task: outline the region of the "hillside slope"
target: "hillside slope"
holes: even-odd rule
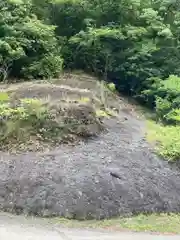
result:
[[[95,138],[79,144],[75,146],[60,146],[52,151],[44,152],[29,152],[21,154],[12,155],[1,151],[0,168],[0,209],[12,212],[33,214],[43,216],[62,216],[79,219],[94,218],[99,219],[122,215],[127,215],[142,212],[180,212],[180,174],[169,166],[167,162],[163,161],[153,154],[145,139],[145,127],[143,121],[135,116],[131,111],[133,107],[124,101],[120,100],[123,105],[119,109],[118,118],[105,119],[106,132]],[[116,96],[114,102],[117,103]]]

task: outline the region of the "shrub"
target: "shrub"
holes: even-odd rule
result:
[[[180,159],[180,126],[166,126],[158,124],[152,123],[154,122],[149,122],[148,125],[148,135],[147,137],[150,143],[151,142],[156,143],[156,147],[157,153],[165,159],[169,161],[175,161]]]
[[[43,105],[41,101],[37,99],[22,99],[18,105],[14,106],[9,102],[7,102],[1,103],[0,108],[0,112],[1,116],[0,123],[1,126],[0,131],[0,139],[1,145],[6,145],[13,142],[17,141],[17,143],[22,143],[25,141],[31,141],[30,137],[35,136],[39,138],[39,137],[43,137],[44,133],[46,133],[42,130],[44,129],[44,125],[51,119],[47,109]]]
[[[114,83],[111,83],[107,84],[107,86],[110,91],[115,92],[116,91],[116,87]]]
[[[27,78],[49,78],[53,76],[56,77],[58,77],[61,71],[62,71],[63,61],[61,57],[60,56],[56,56],[53,54],[49,53],[49,54],[44,55],[41,60],[42,61],[34,61],[31,63],[23,67],[21,72],[23,76],[24,76]]]
[[[156,111],[157,119],[165,121],[167,120],[167,116],[168,114],[171,110],[172,105],[171,102],[166,99],[160,98],[162,97],[156,97],[156,105],[155,109]]]
[[[157,119],[169,124],[179,124],[180,112],[180,77],[174,75],[170,75],[167,79],[163,80],[158,78],[149,79],[149,82],[150,80],[152,84],[153,85],[149,86],[149,89],[142,92],[143,97],[148,99],[148,102],[152,101],[153,105],[155,102],[155,112],[156,110]]]

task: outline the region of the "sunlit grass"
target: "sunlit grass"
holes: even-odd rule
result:
[[[156,147],[155,147],[157,151],[161,156],[170,161],[174,161],[179,159],[180,157],[180,126],[166,126],[156,123],[153,121],[148,121],[147,124],[147,137],[148,141],[152,143],[156,143]]]
[[[178,214],[160,214],[144,215],[142,214],[140,215],[127,218],[116,218],[108,220],[102,220],[98,221],[94,220],[88,221],[83,221],[71,220],[60,218],[56,218],[52,219],[53,223],[64,225],[64,226],[74,228],[72,227],[79,228],[91,228],[96,229],[100,228],[114,230],[128,230],[142,232],[148,232],[169,233],[174,233],[179,234],[180,232],[180,215]]]

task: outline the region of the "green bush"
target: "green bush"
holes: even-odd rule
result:
[[[2,146],[7,145],[10,143],[17,141],[17,144],[30,141],[32,136],[40,138],[45,138],[44,131],[47,128],[44,128],[49,120],[50,123],[51,117],[47,109],[40,100],[34,99],[22,99],[17,106],[13,106],[9,101],[1,102],[0,109],[0,113],[1,117],[0,122],[0,141]],[[49,124],[49,128],[52,126]]]
[[[49,78],[53,76],[54,77],[58,77],[62,70],[63,66],[63,61],[61,57],[50,53],[46,54],[45,54],[40,61],[34,61],[23,67],[21,72],[24,77],[29,78]]]
[[[53,24],[57,26],[56,33],[60,36],[64,36],[68,38],[78,33],[86,27],[86,18],[88,18],[88,5],[89,5],[87,1],[75,0],[54,0],[54,4],[52,6],[51,20]]]
[[[166,121],[169,123],[177,125],[180,125],[180,109],[172,109],[166,116]]]
[[[156,147],[157,153],[165,159],[169,161],[175,161],[180,159],[180,126],[166,126],[154,123],[155,122],[148,122],[148,133],[147,138],[149,142],[156,143]]]
[[[157,152],[164,158],[170,161],[180,160],[180,77],[174,75],[170,75],[170,76],[159,84],[151,87],[150,91],[146,91],[146,95],[150,96],[154,93],[155,104],[155,108],[157,120],[161,121],[161,125],[157,123],[150,122],[148,128],[148,140],[156,143]]]
[[[156,101],[155,102],[156,106],[155,108],[157,116],[158,119],[161,120],[166,123],[171,124],[179,124],[180,122],[180,77],[174,75],[170,75],[166,80],[162,81],[161,82],[161,86],[158,86],[160,87],[156,89],[155,97]]]
[[[142,91],[142,95],[145,101],[146,102],[151,103],[155,108],[156,113],[157,117],[157,120],[163,121],[164,123],[173,124],[179,124],[179,119],[180,99],[180,77],[179,77],[175,75],[170,75],[169,77],[164,80],[163,80],[159,78],[152,78],[148,80],[149,88],[148,86],[149,89]]]
[[[116,87],[114,83],[109,83],[108,82],[107,87],[110,91],[115,92],[116,91]]]

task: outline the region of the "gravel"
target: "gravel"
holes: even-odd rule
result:
[[[5,153],[1,153],[0,166],[0,210],[18,213],[22,213],[43,216],[62,216],[70,218],[83,219],[99,219],[122,215],[126,215],[143,212],[180,212],[180,173],[169,166],[167,162],[163,161],[153,154],[145,140],[144,135],[144,125],[142,121],[122,111],[120,120],[115,119],[107,120],[106,124],[108,131],[97,137],[74,147],[61,146],[53,151],[41,153],[29,153],[18,155],[12,155]]]

